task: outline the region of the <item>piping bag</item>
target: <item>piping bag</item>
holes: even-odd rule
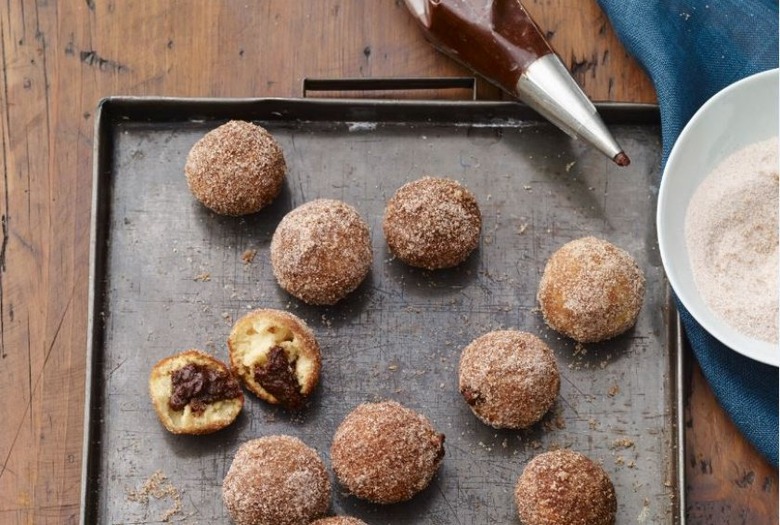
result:
[[[620,166],[628,166],[630,160],[609,131],[592,103],[577,84],[519,0],[405,0],[407,7],[420,24],[427,39],[439,50],[524,102],[569,135],[589,143]]]

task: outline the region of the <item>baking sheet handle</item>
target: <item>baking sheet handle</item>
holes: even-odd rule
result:
[[[357,78],[327,79],[305,78],[302,85],[302,97],[307,99],[309,92],[345,92],[368,91],[410,91],[456,89],[467,89],[471,91],[471,100],[477,100],[477,83],[475,77],[432,77],[428,78]]]

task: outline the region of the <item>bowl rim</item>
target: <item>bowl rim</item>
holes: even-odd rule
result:
[[[756,361],[775,366],[780,366],[780,348],[775,344],[750,337],[739,332],[722,321],[710,309],[705,313],[693,302],[687,290],[692,286],[682,286],[680,273],[676,269],[673,255],[668,251],[672,248],[667,245],[667,237],[666,212],[674,174],[677,165],[685,154],[683,151],[693,135],[698,133],[700,124],[713,109],[738,92],[771,82],[778,83],[778,67],[748,76],[731,84],[715,94],[702,105],[684,127],[672,148],[664,168],[660,183],[656,213],[656,229],[661,260],[669,283],[677,298],[699,324],[716,339],[732,350]],[[708,175],[704,174],[693,190],[691,197],[701,182]],[[728,150],[718,162],[733,152]]]

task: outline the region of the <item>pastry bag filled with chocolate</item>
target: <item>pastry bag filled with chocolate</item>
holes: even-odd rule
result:
[[[405,0],[409,9],[421,25],[426,36],[435,47],[527,104],[568,134],[591,144],[621,166],[626,166],[631,162],[608,130],[591,102],[575,82],[566,68],[550,46],[519,0]]]

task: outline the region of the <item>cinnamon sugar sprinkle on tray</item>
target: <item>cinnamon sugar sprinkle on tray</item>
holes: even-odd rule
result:
[[[171,506],[162,513],[157,519],[162,522],[168,522],[174,516],[182,512],[181,492],[169,481],[167,477],[161,470],[157,470],[147,479],[139,489],[135,490],[130,489],[126,493],[128,501],[139,503],[146,506],[150,504],[150,497],[156,500],[170,500]]]

